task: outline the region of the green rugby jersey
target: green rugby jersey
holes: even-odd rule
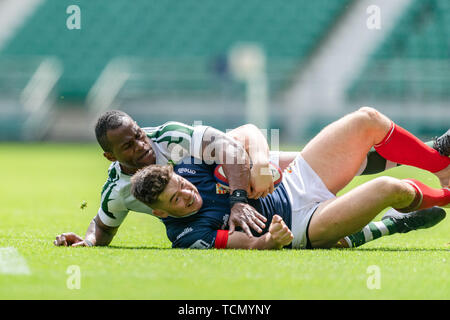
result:
[[[142,128],[150,139],[151,146],[155,152],[156,164],[166,164],[171,160],[175,164],[179,163],[184,157],[191,156],[201,160],[201,148],[203,135],[208,126],[197,126],[193,127],[177,122],[168,122],[160,126]],[[101,202],[98,214],[102,222],[106,225],[112,227],[117,227],[123,222],[129,211],[133,211],[152,214],[151,208],[134,198],[131,194],[131,185],[130,180],[131,176],[123,173],[121,169],[120,164],[116,161],[111,164],[108,171],[108,178],[102,189],[101,196]]]

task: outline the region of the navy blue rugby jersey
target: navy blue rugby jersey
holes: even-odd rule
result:
[[[224,230],[228,229],[228,221],[230,213],[229,193],[225,193],[217,185],[214,175],[214,170],[217,165],[209,165],[203,162],[200,164],[195,164],[193,158],[189,163],[185,162],[177,165],[173,168],[175,173],[185,178],[195,185],[201,195],[203,202],[201,209],[195,214],[182,218],[169,217],[161,219],[165,225],[168,238],[172,243],[172,248],[199,248],[203,249],[215,247],[226,247],[226,238],[220,245],[218,237],[221,232],[217,230]],[[268,232],[272,217],[276,214],[281,216],[289,228],[291,228],[291,209],[286,190],[282,182],[271,195],[258,199],[249,199],[249,204],[254,207],[257,211],[267,218],[266,227],[261,234]],[[252,230],[253,236],[259,236],[261,235]],[[222,231],[222,235],[227,232]]]

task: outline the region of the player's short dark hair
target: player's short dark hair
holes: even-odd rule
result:
[[[96,138],[99,144],[105,152],[111,152],[111,146],[107,138],[107,130],[113,130],[119,127],[123,124],[124,119],[128,118],[131,119],[129,115],[124,112],[117,110],[111,110],[102,114],[97,121],[95,128],[95,132]]]
[[[132,176],[131,181],[131,193],[134,197],[140,201],[150,205],[155,203],[159,196],[164,190],[169,182],[173,174],[173,167],[170,165],[155,165],[150,165],[139,170]]]

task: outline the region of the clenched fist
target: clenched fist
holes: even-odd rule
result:
[[[271,224],[269,228],[270,238],[274,245],[274,249],[280,249],[285,246],[290,244],[294,237],[291,231],[279,215],[274,215]]]

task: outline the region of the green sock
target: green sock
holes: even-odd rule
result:
[[[396,227],[393,221],[389,218],[384,220],[376,222],[371,222],[360,231],[344,238],[351,249],[352,248],[358,247],[366,243],[379,238],[387,235],[391,235],[397,232]]]

